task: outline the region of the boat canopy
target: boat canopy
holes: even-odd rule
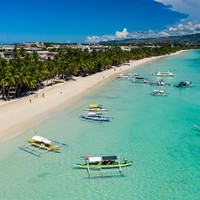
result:
[[[103,108],[103,104],[90,104],[89,107],[92,108]]]
[[[99,109],[100,108],[103,108],[103,104],[98,104]]]
[[[34,136],[31,138],[35,141],[42,142],[47,144],[51,144],[51,141],[46,138],[39,136]]]
[[[117,156],[113,155],[115,156],[102,156],[102,161],[114,161],[118,160]]]
[[[94,116],[98,114],[94,112],[88,112],[88,116]]]
[[[95,162],[93,163],[97,162],[101,162],[102,161],[102,157],[98,156],[99,157],[88,157],[88,161],[91,163],[92,163]]]
[[[114,161],[118,160],[117,156],[113,155],[115,156],[102,156],[90,157],[86,156],[85,159],[86,160],[88,160],[90,164],[91,163],[99,162],[106,161]]]

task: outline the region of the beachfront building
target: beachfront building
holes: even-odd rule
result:
[[[4,58],[4,53],[2,52],[0,52],[0,58]]]
[[[12,59],[14,56],[14,52],[12,51],[8,51],[3,53],[3,57],[8,60]]]
[[[131,51],[133,49],[140,48],[137,46],[121,46],[120,48],[124,51]]]
[[[89,52],[94,51],[103,51],[104,52],[110,49],[110,46],[97,45],[99,46],[93,45],[95,46],[89,46]]]
[[[40,60],[47,60],[48,58],[53,59],[54,59],[56,52],[42,51],[35,51],[38,53]]]
[[[0,45],[0,52],[13,51],[14,49],[14,45]]]

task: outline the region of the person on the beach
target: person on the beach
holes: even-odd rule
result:
[[[30,102],[31,104],[31,100],[30,98]]]

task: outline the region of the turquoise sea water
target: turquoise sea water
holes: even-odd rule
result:
[[[193,124],[200,125],[200,50],[192,50],[177,55],[164,58],[144,65],[131,71],[138,72],[145,77],[156,80],[151,74],[157,71],[171,71],[177,75],[171,78],[164,78],[165,82],[170,82],[171,86],[163,87],[169,93],[169,97],[154,97],[148,94],[154,89],[161,89],[157,87],[138,84],[113,78],[93,90],[89,91],[69,107],[62,107],[52,114],[45,120],[13,139],[0,144],[0,200],[12,200],[16,199],[23,200],[37,200],[44,199],[55,200],[70,199],[74,200],[79,199],[118,199],[155,200],[160,199],[195,200],[200,199],[200,132],[195,130]],[[73,169],[72,162],[83,162],[80,156],[89,155],[113,155],[115,154],[133,161],[133,166],[124,168],[125,177],[87,179],[87,172],[83,170]],[[33,135],[36,130],[40,135],[69,144],[59,153],[48,153],[39,158],[19,150],[17,146],[24,145],[27,137]],[[101,123],[81,121],[78,116],[85,113],[84,109],[91,103],[102,103],[110,109],[107,115],[115,118],[109,123]],[[171,85],[183,80],[191,80],[196,87],[190,88],[176,88]]]

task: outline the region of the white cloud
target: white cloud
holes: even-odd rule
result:
[[[161,31],[153,30],[144,31],[140,31],[129,33],[126,28],[121,32],[117,31],[115,35],[94,36],[88,36],[86,40],[86,42],[91,43],[97,43],[103,41],[110,41],[122,39],[135,39],[154,38],[163,37],[174,36],[191,34],[200,33],[200,24],[194,24],[191,22],[186,23],[188,24],[179,24],[175,26]]]
[[[116,40],[124,38],[128,38],[129,33],[125,27],[122,32],[118,31],[116,31],[115,35],[111,35],[97,36],[88,36],[86,40],[86,42],[93,43],[97,43],[101,41],[109,41]]]
[[[123,38],[127,37],[129,33],[128,32],[126,28],[124,28],[122,32],[117,31],[115,35],[117,39],[118,38]]]
[[[153,0],[162,3],[169,6],[169,5],[173,7],[171,9],[175,11],[184,13],[189,15],[188,20],[188,21],[192,21],[194,23],[199,23],[200,21],[200,17],[199,13],[200,7],[200,0]]]

